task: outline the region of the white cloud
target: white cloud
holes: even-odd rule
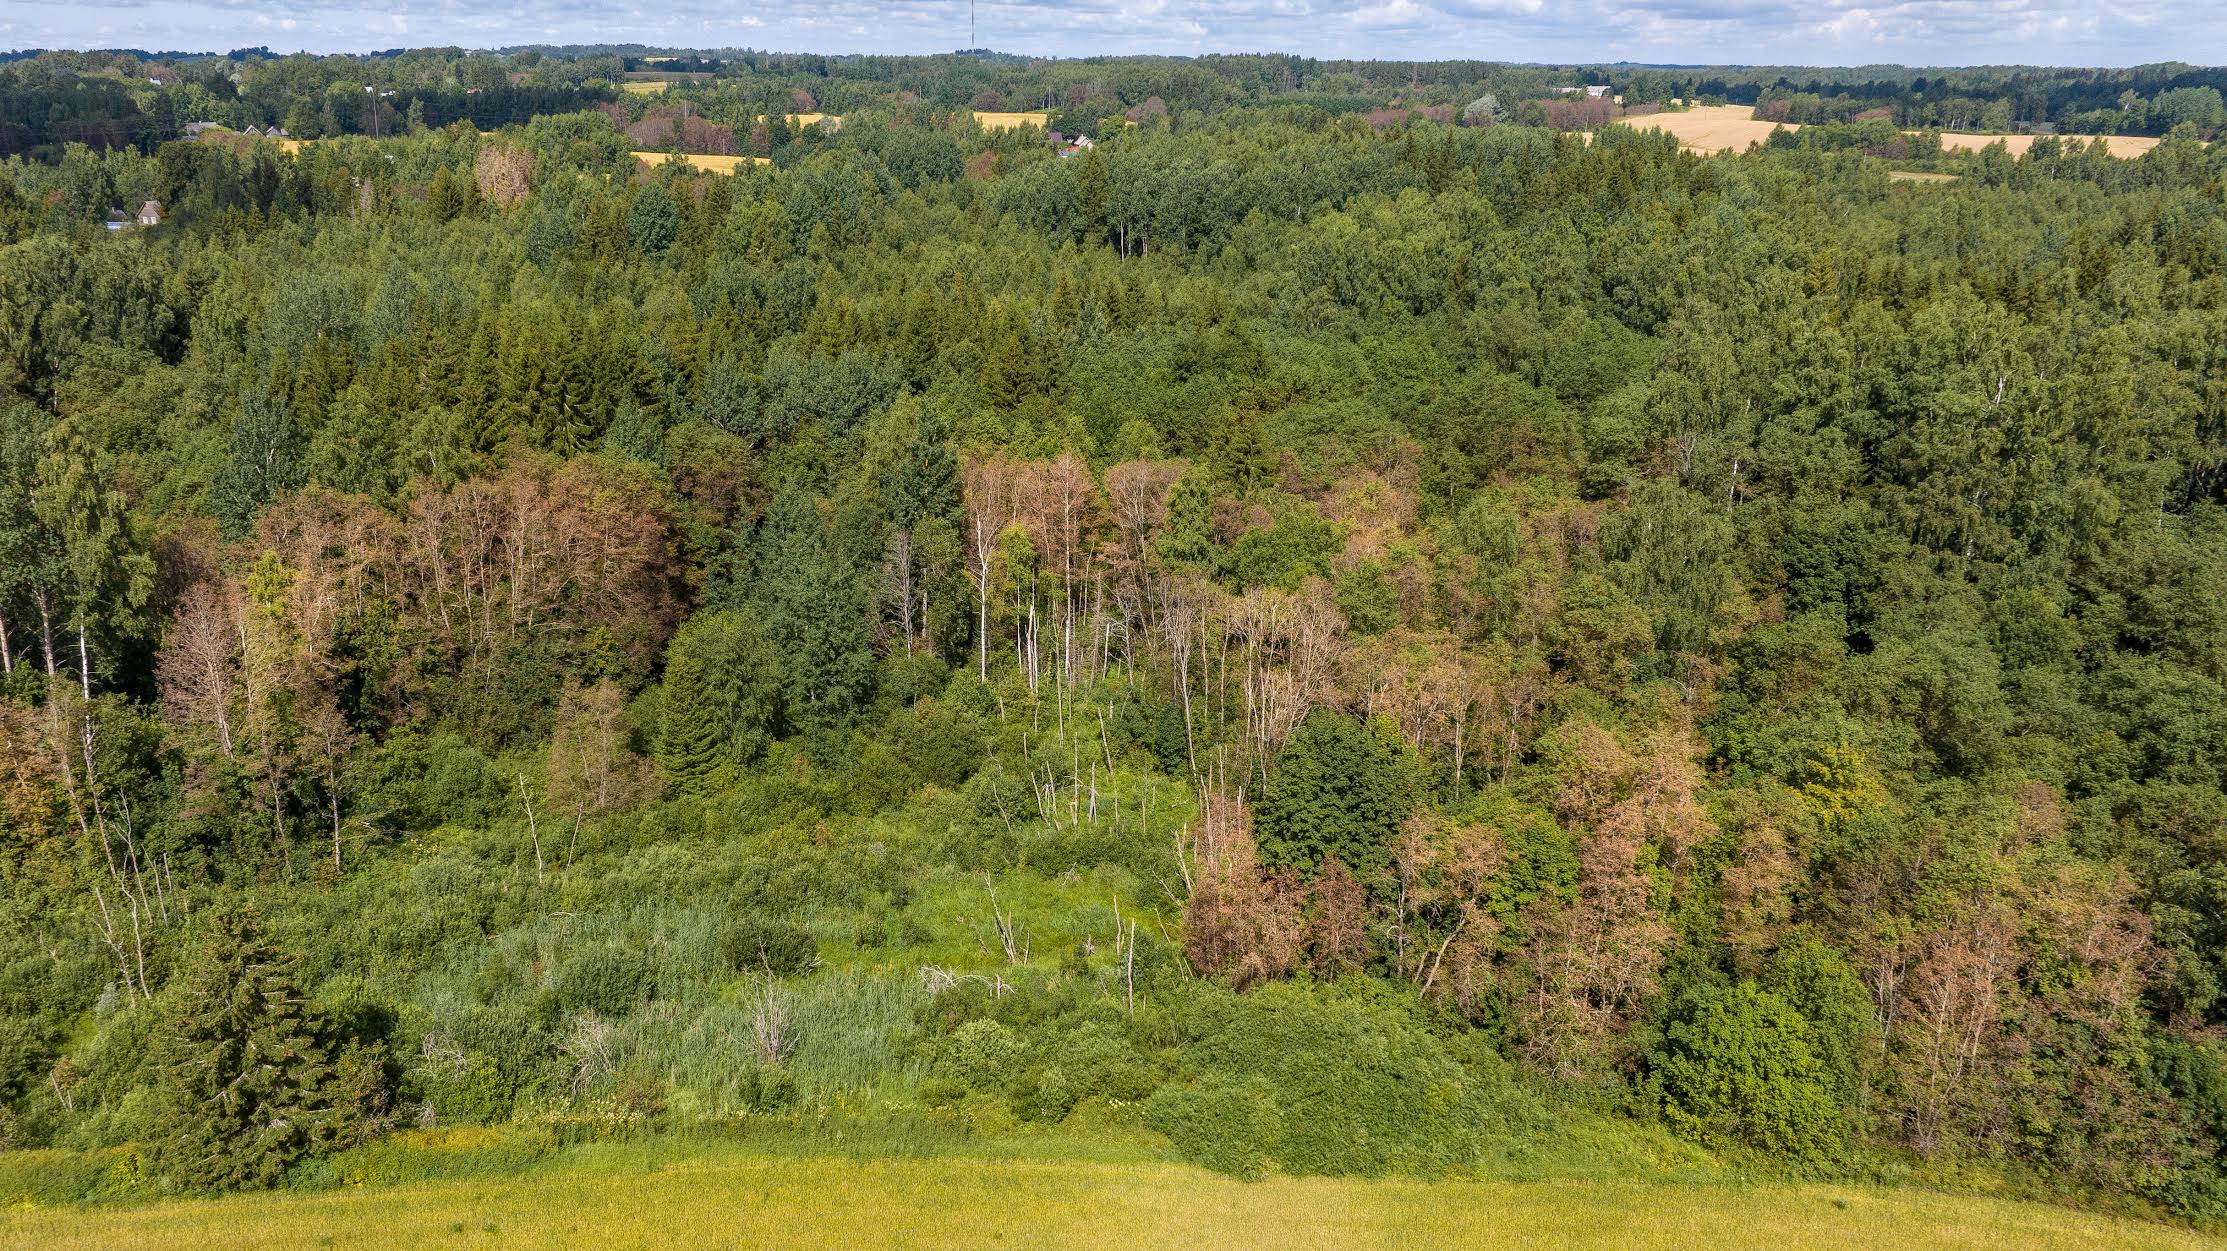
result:
[[[2162,60],[2227,62],[2227,29],[2214,0],[1067,0],[977,0],[978,44],[1021,52],[1072,56],[1213,50],[1282,50],[1323,57],[1629,60],[1659,63],[2032,63],[2120,65]],[[522,42],[671,42],[683,30],[694,43],[770,46],[797,51],[918,53],[946,51],[968,43],[967,0],[761,0],[744,13],[718,0],[547,0],[527,6],[512,0],[412,0],[383,17],[362,13],[353,0],[298,0],[292,6],[314,51],[349,51],[410,41],[483,47]],[[268,0],[6,0],[11,20],[0,34],[45,45],[226,48],[263,41],[257,32],[296,27],[256,8]]]

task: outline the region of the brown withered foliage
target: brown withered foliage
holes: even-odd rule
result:
[[[522,201],[528,192],[533,165],[532,155],[518,147],[505,143],[493,143],[482,147],[475,160],[474,180],[481,197],[490,203],[506,209]]]
[[[1193,969],[1201,975],[1220,978],[1240,989],[1260,980],[1288,975],[1298,965],[1304,934],[1299,889],[1289,875],[1265,879],[1260,871],[1248,810],[1240,798],[1212,794],[1203,800],[1190,842],[1195,861],[1192,891],[1185,911],[1185,950]]]
[[[1325,859],[1307,890],[1305,921],[1305,949],[1308,965],[1319,975],[1332,978],[1362,968],[1369,951],[1367,898],[1362,887],[1342,862],[1334,856]]]

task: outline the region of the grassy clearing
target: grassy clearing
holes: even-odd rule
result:
[[[972,115],[978,126],[985,131],[999,131],[1028,126],[1046,127],[1052,114],[1046,111],[1024,112],[1004,112],[975,110]]]
[[[2037,136],[2030,134],[1973,134],[1945,132],[1940,135],[1942,150],[1947,151],[1977,152],[1995,143],[2002,142],[2011,156],[2022,156],[2029,150]],[[2127,159],[2141,157],[2162,141],[2154,136],[2104,136],[2107,151],[2111,156]],[[2094,136],[2063,136],[2068,140],[2093,142]]]
[[[1800,124],[1755,120],[1752,105],[1717,105],[1620,119],[1622,124],[1638,129],[1657,129],[1671,134],[1685,149],[1704,154],[1745,150],[1750,144],[1764,142],[1775,129],[1800,130]],[[2012,156],[2024,155],[2037,136],[2029,134],[1974,134],[1943,132],[1940,137],[1943,152],[1977,152],[2000,141]],[[2104,141],[2110,156],[2132,159],[2145,154],[2161,141],[2153,136],[2109,136]],[[2085,142],[2094,142],[2093,136],[2065,136]]]
[[[687,154],[685,159],[696,168],[713,172],[732,174],[746,165],[767,165],[771,163],[767,157],[745,156]],[[637,160],[654,167],[676,159],[669,153],[636,150],[631,153]]]
[[[661,80],[657,81],[633,81],[620,84],[622,90],[634,94],[662,94],[670,88],[671,83]]]
[[[1250,1184],[1167,1163],[986,1158],[846,1159],[733,1151],[659,1160],[622,1149],[571,1157],[564,1171],[304,1195],[266,1195],[132,1207],[19,1211],[0,1216],[0,1248],[231,1249],[319,1247],[854,1247],[1282,1248],[1328,1246],[1564,1248],[1876,1248],[2165,1249],[2220,1245],[2192,1233],[2047,1207],[1918,1192],[1831,1186],[1750,1187],[1586,1182],[1429,1182],[1278,1178]]]
[[[1721,106],[1697,106],[1682,112],[1668,112],[1621,119],[1622,124],[1638,129],[1655,129],[1670,133],[1685,148],[1702,154],[1744,150],[1753,143],[1764,142],[1782,124],[1755,120],[1752,106],[1725,105]],[[1788,124],[1790,130],[1799,128]]]

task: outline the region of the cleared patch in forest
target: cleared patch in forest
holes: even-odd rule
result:
[[[972,115],[978,126],[985,131],[1002,131],[1028,126],[1047,127],[1051,116],[1050,111],[1007,112],[974,110]]]
[[[1637,129],[1656,129],[1672,134],[1686,149],[1705,154],[1745,150],[1749,145],[1766,141],[1775,129],[1800,130],[1800,124],[1755,119],[1752,105],[1716,105],[1619,119],[1621,124]],[[1983,134],[1942,132],[1940,138],[1943,151],[1977,152],[1996,142],[2002,142],[2012,156],[2024,155],[2038,136],[2027,134]],[[2101,136],[2110,156],[2135,159],[2159,144],[2159,138],[2143,136]],[[2096,141],[2096,136],[2061,136],[2086,143]]]
[[[2039,136],[2028,134],[1975,134],[1943,132],[1940,137],[1943,151],[1977,152],[1995,143],[2003,143],[2011,156],[2024,155]],[[2132,159],[2144,155],[2161,142],[2160,138],[2148,136],[2101,136],[2110,156]],[[2098,136],[2067,135],[2058,137],[2092,144]]]
[[[721,173],[730,174],[747,165],[770,165],[770,159],[756,156],[734,155],[681,154],[689,164],[698,169]],[[652,167],[668,163],[678,158],[672,153],[635,150],[631,154],[638,160]]]
[[[1682,112],[1669,111],[1622,119],[1620,123],[1636,129],[1655,129],[1671,134],[1684,148],[1703,153],[1742,151],[1752,144],[1766,141],[1772,132],[1782,127],[1791,130],[1800,129],[1795,125],[1756,120],[1752,106],[1732,105],[1700,105]]]

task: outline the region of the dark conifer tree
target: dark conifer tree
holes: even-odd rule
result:
[[[229,905],[210,914],[200,943],[170,994],[171,1015],[158,1028],[155,1049],[165,1118],[156,1156],[165,1175],[182,1189],[206,1191],[269,1187],[282,1180],[288,1166],[331,1145],[345,1118],[319,1014],[293,980],[293,959],[268,942],[254,912]]]

